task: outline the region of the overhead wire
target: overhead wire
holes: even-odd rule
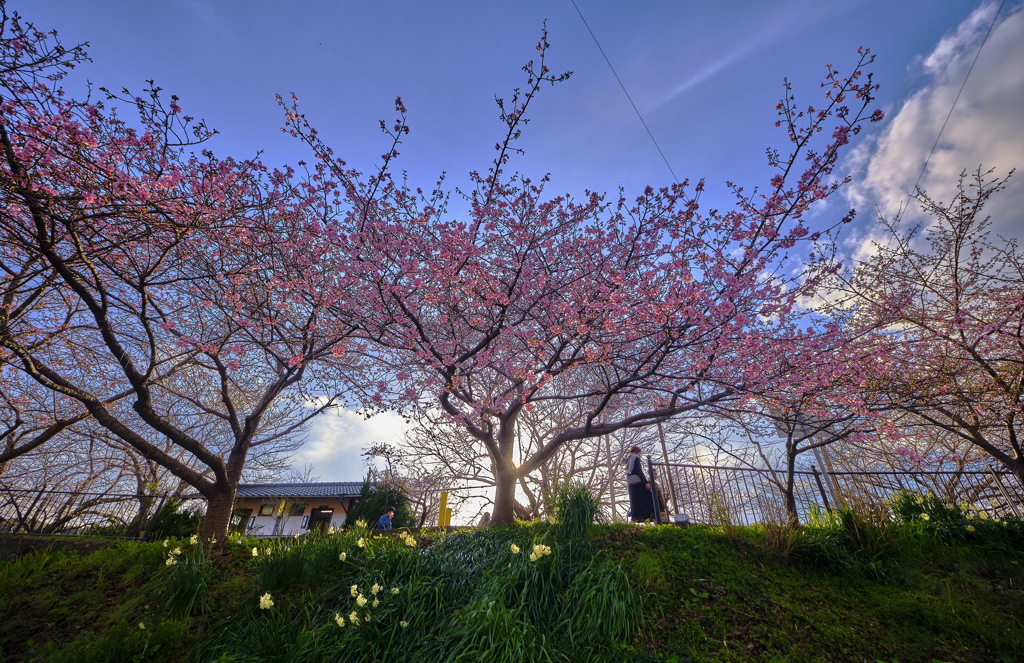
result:
[[[918,190],[932,158],[963,91],[985,46],[997,20],[1005,4],[1005,0],[1001,0],[1000,4],[996,11],[981,43],[945,118],[912,189],[907,195],[906,204],[897,213],[895,221],[895,228],[901,222],[903,214],[910,206],[910,202]]]
[[[1001,0],[970,66],[945,118],[912,189],[908,194],[906,203],[896,216],[896,226],[898,226],[915,193],[918,189],[945,130],[978,60],[1005,5],[1006,0]],[[678,184],[679,179],[642,114],[627,89],[597,37],[590,26],[575,0],[570,0],[581,20],[594,42],[655,147],[673,178]]]
[[[619,84],[629,102],[672,176],[674,182],[679,183],[679,179],[644,118],[615,69],[592,29],[590,27],[578,5],[575,0],[571,0],[572,3],[587,30],[594,41],[616,80]]]

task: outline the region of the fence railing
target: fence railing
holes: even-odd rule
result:
[[[812,466],[810,470],[795,470],[793,492],[799,519],[804,523],[813,511],[845,507],[880,506],[901,490],[923,493],[930,492],[951,503],[958,504],[966,503],[995,517],[1006,515],[1024,516],[1024,491],[1013,473],[995,470],[927,471],[849,471],[823,472]],[[675,512],[687,513],[691,522],[749,524],[760,522],[787,522],[784,492],[779,485],[785,485],[785,470],[662,463],[654,465],[659,477],[671,476],[669,484],[659,481],[663,493]]]
[[[145,539],[157,514],[165,501],[166,495],[99,493],[41,489],[15,489],[0,485],[0,532],[64,536],[87,535],[133,539]]]
[[[934,494],[956,505],[966,503],[993,517],[1008,515],[1024,516],[1024,489],[1012,473],[993,469],[952,471],[855,471],[823,472],[813,468],[794,472],[793,494],[799,519],[804,523],[813,512],[842,507],[880,506],[901,490]],[[99,493],[41,489],[15,489],[0,485],[0,532],[63,536],[88,535],[137,539],[145,539],[167,495]],[[760,522],[785,522],[787,518],[784,494],[779,484],[785,484],[784,470],[688,464],[654,464],[662,492],[672,513],[686,513],[692,523],[749,525]],[[466,503],[459,524],[475,524],[483,508]],[[622,495],[616,501],[617,518],[628,503]],[[451,488],[450,496],[469,487]]]

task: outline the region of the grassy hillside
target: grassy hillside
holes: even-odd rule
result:
[[[0,661],[423,661],[789,661],[1024,661],[1024,528],[1019,521],[956,519],[940,508],[929,515],[891,524],[846,512],[794,531],[776,527],[660,527],[527,524],[449,534],[373,539],[364,529],[287,541],[233,539],[212,553],[188,539],[141,544],[125,543],[83,554],[65,550],[33,553],[0,563]]]

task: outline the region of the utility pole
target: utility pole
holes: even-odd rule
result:
[[[617,520],[615,494],[615,466],[616,464],[612,455],[611,446],[611,435],[607,433],[604,437],[608,462],[608,490],[612,519],[614,524]]]
[[[656,425],[663,453],[666,475],[674,512],[679,513],[680,509],[673,480],[671,468],[669,466],[669,459],[667,449],[666,440],[660,420]]]

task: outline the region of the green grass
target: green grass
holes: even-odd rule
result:
[[[586,528],[568,508],[572,525],[536,523],[421,537],[411,542],[351,532],[276,541],[232,540],[213,553],[194,542],[126,543],[89,553],[39,551],[0,563],[0,661],[92,661],[159,661],[551,661],[1024,661],[1024,527],[1018,522],[959,521],[934,509],[930,520],[912,513],[897,523],[851,513],[833,513],[795,531],[783,527],[594,525]],[[274,606],[262,609],[259,600],[268,593]]]

